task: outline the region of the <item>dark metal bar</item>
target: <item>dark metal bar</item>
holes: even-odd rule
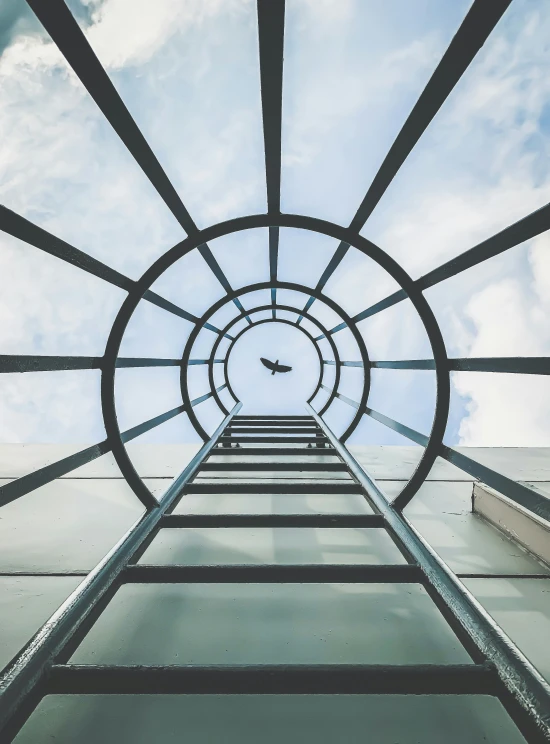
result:
[[[275,565],[202,565],[198,566],[176,565],[128,565],[124,572],[123,580],[128,583],[320,583],[325,582],[348,583],[417,583],[423,580],[422,573],[417,566],[409,564],[383,565],[355,565],[335,564],[321,564]]]
[[[45,252],[124,290],[129,292],[135,284],[133,280],[48,232],[4,206],[0,204],[0,229],[5,232]],[[165,299],[151,290],[147,290],[143,295],[143,299],[167,311],[193,323],[198,323],[198,318]],[[209,330],[220,333],[214,326],[204,324]]]
[[[106,440],[58,461],[8,483],[0,487],[0,506],[3,506],[48,483],[94,460],[110,451],[110,444]]]
[[[119,95],[109,77],[96,56],[80,27],[63,0],[49,0],[45,3],[40,0],[27,0],[28,4],[34,12],[84,86],[179,223],[188,234],[197,233],[197,227],[191,217]]]
[[[269,251],[270,273],[270,283],[277,284],[278,262],[279,230],[277,226],[273,227],[269,227]],[[275,286],[271,288],[271,300],[273,308],[272,313],[272,319],[276,319],[277,291]]]
[[[473,267],[522,243],[550,229],[550,203],[529,215],[456,257],[443,264],[415,281],[416,285],[423,291],[439,283]],[[356,323],[406,299],[409,295],[403,290],[399,290],[388,297],[356,315],[353,319]],[[331,335],[346,327],[345,323],[337,326],[330,330]]]
[[[193,407],[206,400],[213,396],[213,392],[210,392],[206,394],[195,399],[191,401],[190,402],[191,406]],[[216,388],[216,392],[218,392],[227,387],[227,386],[228,385],[224,384]]]
[[[227,433],[232,435],[243,434],[278,434],[282,435],[287,434],[313,434],[317,431],[316,427],[305,427],[303,428],[295,426],[287,427],[282,426],[274,427],[263,426],[261,427],[232,427]]]
[[[208,364],[210,360],[205,360],[191,359],[187,362],[189,366],[198,365]],[[221,359],[214,359],[213,361],[212,359],[212,364],[223,364],[225,360]],[[181,364],[181,360],[179,360],[179,364]]]
[[[550,357],[486,357],[484,358],[462,358],[448,359],[448,367],[450,371],[464,371],[487,372],[546,375],[550,374]],[[419,360],[375,361],[371,362],[371,368],[424,370],[435,370],[435,360]]]
[[[204,482],[204,479],[195,480],[187,486],[186,493],[202,494],[209,493],[240,494],[248,493],[259,494],[263,493],[270,494],[286,493],[297,494],[341,494],[358,493],[360,489],[352,479],[340,480],[335,479],[328,483],[321,483],[279,478],[267,483],[261,479],[255,479],[259,482],[253,482],[241,479],[245,482]]]
[[[155,509],[145,513],[116,545],[88,575],[7,667],[0,677],[0,730],[4,728],[11,718],[48,674],[56,658],[68,642],[119,576],[129,560],[159,523],[167,509],[175,502],[188,482],[194,475],[215,444],[231,418],[241,407],[240,402],[219,426],[211,439],[207,442],[170,486]]]
[[[396,694],[410,695],[429,694],[470,695],[477,694],[496,695],[498,678],[492,666],[467,664],[463,665],[327,665],[314,665],[170,666],[158,667],[128,666],[56,665],[52,668],[49,686],[50,694],[332,694]]]
[[[385,158],[350,225],[353,230],[360,231],[404,162],[443,104],[473,60],[508,7],[512,0],[475,0],[441,60]]]
[[[332,471],[347,471],[345,464],[339,461],[327,463],[319,462],[297,462],[293,463],[261,462],[234,462],[226,463],[209,461],[203,464],[201,468],[201,472],[219,471],[271,471],[275,470],[282,471]]]
[[[475,0],[467,15],[410,114],[380,167],[358,210],[350,224],[351,229],[359,233],[398,171],[453,89],[474,58],[509,5],[512,0]],[[322,288],[335,271],[349,249],[349,245],[342,240],[321,278],[317,288]],[[313,296],[304,309],[308,309],[314,301]]]
[[[391,530],[420,568],[433,591],[438,595],[486,660],[495,665],[500,681],[525,712],[540,734],[550,738],[550,686],[537,670],[422,537],[406,518],[389,503],[372,478],[368,475],[315,412],[308,406],[319,424],[370,500],[386,520],[387,529]]]
[[[127,442],[171,419],[183,412],[185,409],[183,405],[179,406],[153,418],[122,433],[121,436],[123,443]]]
[[[339,245],[332,257],[327,267],[321,276],[316,286],[316,291],[320,293],[330,278],[345,256],[350,246],[349,244],[342,241]],[[296,322],[297,325],[303,320],[303,313],[307,312],[316,299],[315,296],[311,296],[304,307]]]
[[[360,409],[360,404],[353,400],[342,394],[337,392],[336,397],[340,399],[344,402],[358,410]],[[329,390],[326,386],[322,385],[320,386],[327,391]]]
[[[362,361],[340,361],[340,365],[342,366],[355,367],[359,367],[363,369],[364,365]],[[327,365],[336,365],[336,361],[332,360],[324,360],[323,363]],[[375,365],[372,362],[371,367]]]
[[[317,457],[320,453],[310,448],[302,448],[282,447],[274,448],[268,447],[264,448],[246,447],[241,447],[236,449],[216,449],[213,454],[233,457],[256,456],[274,456],[281,455],[304,456],[309,457],[313,456]],[[326,448],[322,455],[334,456],[335,453]]]
[[[442,444],[439,449],[438,455],[495,489],[511,500],[550,522],[550,500],[528,487],[504,476],[459,452]],[[367,407],[365,413],[381,423],[424,447],[428,444],[430,438],[421,433]],[[410,497],[400,495],[392,502],[394,507],[401,510],[409,503]]]
[[[236,438],[223,437],[222,441],[226,442],[230,441],[234,442],[238,441],[244,443],[280,443],[284,444],[291,443],[316,443],[315,439],[310,437],[288,436],[281,437],[269,436],[248,436],[244,437]]]
[[[107,439],[101,442],[19,478],[0,487],[0,507],[5,505],[78,468],[109,452],[111,447]],[[122,441],[126,443],[184,411],[184,407],[180,406],[121,433]],[[156,505],[150,501],[147,506]]]
[[[161,524],[161,528],[187,528],[198,527],[203,528],[210,527],[221,528],[244,527],[267,528],[320,528],[324,527],[347,528],[384,528],[383,516],[376,514],[359,514],[355,515],[339,514],[237,514],[203,515],[171,514],[164,517]]]
[[[268,213],[280,213],[281,144],[282,98],[285,6],[284,0],[257,0],[260,72],[266,175]]]

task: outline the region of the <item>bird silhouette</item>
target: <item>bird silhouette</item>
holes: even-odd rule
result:
[[[260,358],[260,360],[263,364],[267,368],[272,371],[272,376],[277,372],[281,373],[285,373],[291,371],[292,367],[284,365],[279,365],[278,360],[274,363],[264,358]]]

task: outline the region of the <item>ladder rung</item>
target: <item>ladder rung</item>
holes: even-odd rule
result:
[[[221,455],[225,457],[226,455],[238,457],[247,456],[275,456],[279,455],[292,456],[328,456],[337,457],[336,451],[330,446],[324,446],[320,452],[318,448],[313,447],[309,448],[305,447],[300,448],[284,447],[275,447],[257,448],[251,447],[217,448],[211,451],[211,457]]]
[[[343,528],[383,528],[385,524],[383,517],[377,514],[244,514],[215,514],[203,515],[169,514],[162,519],[161,528],[171,528],[212,527],[221,528],[242,527],[275,528],[295,527],[314,528],[326,527]]]
[[[206,462],[201,465],[199,472],[222,471],[319,471],[340,471],[347,472],[347,466],[342,462],[293,462],[289,463],[283,462],[238,462]]]
[[[266,482],[259,479],[257,483],[248,480],[241,483],[232,482],[228,483],[221,479],[216,482],[194,482],[187,485],[184,493],[213,493],[228,494],[253,493],[258,495],[283,493],[310,494],[334,494],[363,493],[358,485],[352,480],[326,483],[315,483],[299,481],[284,481]]]
[[[53,694],[289,694],[478,694],[496,695],[498,691],[497,673],[490,664],[421,664],[400,665],[336,664],[279,665],[139,666],[88,665],[53,665],[48,682],[48,693]]]
[[[405,563],[392,565],[328,564],[270,565],[227,565],[148,565],[140,564],[127,566],[121,579],[127,583],[325,583],[422,583],[423,575],[419,568],[415,565]]]

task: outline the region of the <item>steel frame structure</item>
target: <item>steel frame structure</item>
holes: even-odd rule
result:
[[[0,229],[23,241],[128,292],[114,322],[102,357],[0,356],[0,373],[101,369],[101,400],[107,439],[1,487],[0,506],[10,502],[108,452],[112,452],[122,473],[146,509],[145,515],[50,620],[0,679],[1,722],[6,722],[24,708],[83,619],[94,612],[128,560],[166,515],[167,510],[217,443],[232,443],[230,420],[240,407],[228,377],[228,361],[236,342],[249,329],[267,322],[287,323],[303,332],[315,346],[319,361],[319,379],[307,404],[322,434],[314,443],[330,443],[408,550],[439,593],[439,604],[463,629],[475,649],[492,664],[514,701],[524,712],[534,738],[550,739],[550,688],[479,607],[472,608],[472,598],[420,538],[401,513],[426,478],[437,457],[444,458],[545,519],[550,519],[548,501],[535,491],[492,470],[442,443],[449,410],[450,373],[455,370],[550,375],[550,361],[546,358],[503,358],[449,359],[438,324],[423,291],[550,229],[550,203],[414,281],[388,254],[359,234],[397,172],[510,4],[511,0],[475,0],[389,151],[348,228],[311,217],[280,213],[281,159],[281,130],[285,0],[257,0],[259,50],[267,198],[267,213],[238,218],[199,230],[133,119],[63,0],[26,0],[119,137],[187,234],[186,238],[164,254],[136,282],[4,207],[0,207]],[[206,445],[159,502],[138,475],[126,451],[125,443],[185,411]],[[424,447],[424,453],[410,481],[391,504],[342,446],[365,414]],[[431,432],[426,436],[368,407],[370,370],[374,368],[433,370],[437,380],[437,400]],[[118,425],[115,401],[115,373],[120,367],[180,366],[182,402],[171,410],[122,433]],[[409,298],[421,318],[431,344],[433,360],[371,361],[357,323]],[[120,358],[118,354],[127,323],[142,299],[195,325],[180,359]],[[351,246],[373,259],[399,283],[401,289],[352,317],[322,291]],[[227,294],[199,318],[150,290],[153,282],[177,260],[196,248]],[[234,291],[207,243],[225,235],[259,227],[268,228],[270,279]],[[283,227],[316,232],[338,240],[338,247],[315,288],[278,280],[279,229]],[[356,410],[346,432],[337,440],[321,418],[337,398]],[[362,368],[364,384],[360,401],[352,401],[338,390],[342,366]],[[211,438],[202,427],[192,409],[212,397],[225,418]],[[191,401],[188,389],[188,366],[207,365],[210,390]],[[358,347],[360,360],[342,360],[333,336],[348,327]],[[338,314],[342,322],[328,330],[309,311],[315,301],[324,303]],[[204,328],[215,335],[209,359],[192,359],[193,343]],[[230,301],[240,313],[221,330],[209,322],[213,314]],[[260,289],[270,290],[272,303],[245,309],[240,297]],[[277,290],[296,290],[309,297],[302,308],[278,303]],[[227,388],[237,405],[229,412],[217,393]],[[333,386],[322,383],[325,365],[336,366]],[[350,679],[342,669],[339,683],[331,681],[328,687],[342,691]],[[311,406],[322,389],[329,395],[317,414]],[[214,364],[222,364],[224,383],[216,388],[214,381]],[[320,329],[316,338],[300,325],[305,317]],[[335,358],[325,360],[319,342],[326,339]],[[229,331],[243,317],[248,325],[233,337]],[[297,314],[295,323],[277,316],[278,309]],[[216,356],[222,339],[231,342],[223,359]],[[273,317],[253,322],[252,315],[269,309]],[[294,684],[301,687],[310,672],[298,673]],[[275,438],[260,434],[253,441],[267,444]],[[426,679],[418,671],[411,675],[420,686]],[[176,675],[174,684],[180,689],[189,683]],[[362,684],[369,686],[369,670],[363,670]],[[457,670],[453,682],[471,673]],[[286,442],[310,440],[295,436]]]

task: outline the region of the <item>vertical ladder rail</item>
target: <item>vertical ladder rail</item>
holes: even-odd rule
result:
[[[540,735],[539,741],[550,741],[550,685],[458,578],[417,531],[404,515],[393,508],[377,485],[309,404],[305,404],[340,458],[348,465],[349,470],[384,518],[388,529],[392,531],[415,561],[430,585],[478,648],[483,658],[494,666],[502,685],[526,714],[532,726],[533,733]]]
[[[75,635],[89,629],[84,628],[85,620],[93,615],[93,611],[105,596],[117,586],[117,580],[133,557],[161,521],[167,511],[177,499],[186,485],[194,476],[220,438],[233,417],[243,407],[240,401],[221,423],[212,436],[203,446],[165,492],[157,507],[145,512],[139,519],[57,610],[8,666],[0,678],[0,738],[5,741],[1,732],[28,699],[32,698],[36,688],[48,675],[57,658]]]

